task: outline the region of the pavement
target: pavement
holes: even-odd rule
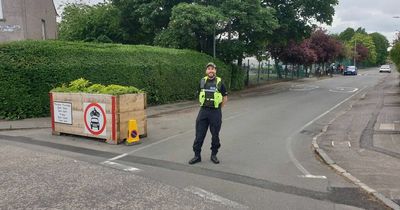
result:
[[[386,77],[376,86],[372,88],[348,105],[347,109],[338,114],[330,123],[323,128],[321,133],[314,137],[313,146],[316,152],[332,169],[377,198],[393,209],[400,209],[400,180],[399,176],[400,172],[400,97],[399,74],[395,72]]]
[[[398,176],[400,172],[399,152],[400,146],[400,92],[397,72],[386,77],[379,85],[369,90],[357,100],[352,101],[348,108],[339,113],[314,139],[313,145],[315,150],[328,165],[339,174],[345,177],[365,191],[373,195],[388,206],[394,209],[399,209],[397,204],[400,198],[400,184]],[[318,78],[306,78],[300,80],[262,85],[229,94],[229,100],[237,100],[246,97],[278,93],[308,82],[315,82]],[[36,129],[50,129],[50,118],[36,118],[13,121],[0,120],[0,131],[15,131],[15,135],[24,130],[32,130],[32,135],[36,135]],[[197,109],[198,105],[196,101],[187,101],[177,103],[147,107],[147,118],[157,118],[165,114]],[[78,166],[74,166],[74,160],[57,156],[51,156],[43,162],[49,162],[55,167],[59,167],[59,174],[70,170],[79,171],[89,166],[82,163]],[[117,196],[110,198],[111,203],[100,202],[106,199],[106,195],[99,195],[99,206],[95,207],[119,207],[131,208],[136,206],[128,206],[120,203],[115,204]],[[168,204],[162,206],[178,207],[177,202],[167,195],[156,192],[157,199],[161,198]],[[79,146],[101,150],[108,150],[100,143],[86,142],[80,142]],[[123,153],[129,151],[128,147],[119,145],[111,147],[115,153]],[[179,191],[157,183],[150,183],[155,186],[159,185],[179,197]],[[154,202],[147,200],[138,206],[157,210],[157,206],[147,206]],[[184,208],[189,207],[192,198],[182,197],[181,202],[187,204]],[[21,149],[20,154],[29,154],[29,158],[38,158],[37,155]],[[76,144],[79,140],[70,139],[61,144],[70,145]],[[106,172],[103,176],[92,180],[103,180],[108,178],[110,172]],[[71,193],[77,189],[79,185],[67,185]],[[28,187],[35,189],[34,182],[25,179]],[[213,204],[206,204],[203,209],[218,208]],[[145,193],[152,194],[148,187],[142,185]],[[66,181],[60,181],[59,185],[73,181],[73,177]],[[94,207],[90,206],[71,206],[75,208]],[[87,176],[84,171],[75,176]],[[125,180],[121,183],[131,183],[135,180]],[[17,155],[8,160],[17,160]],[[143,179],[144,183],[153,181]],[[25,206],[14,206],[19,209]],[[150,131],[150,135],[158,136]],[[64,209],[69,206],[59,206]],[[67,165],[66,169],[60,165]],[[6,154],[7,148],[2,151]],[[38,170],[32,167],[31,171]],[[77,199],[71,197],[71,201]],[[3,155],[2,159],[8,156]],[[29,167],[28,163],[24,168]],[[45,206],[35,206],[40,208]],[[55,206],[50,204],[47,206]]]

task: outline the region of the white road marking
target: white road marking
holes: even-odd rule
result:
[[[136,168],[129,166],[128,166],[114,162],[110,161],[105,161],[100,164],[104,165],[109,166],[109,167],[125,171],[130,172],[141,171],[141,169]]]
[[[364,88],[363,88],[359,91],[350,96],[344,100],[328,110],[312,120],[306,124],[300,129],[296,132],[298,133],[300,132],[310,125],[332,111],[341,105],[349,100],[356,95],[357,95],[358,92],[360,92],[366,88],[365,86]]]
[[[291,160],[300,171],[306,176],[308,176],[312,174],[306,170],[295,157],[292,151],[291,144],[292,140],[292,136],[287,139],[287,145],[286,143],[288,153]]]
[[[190,129],[188,131],[176,134],[177,135],[170,136],[161,140],[155,142],[142,147],[136,149],[131,151],[106,160],[106,161],[100,163],[102,164],[107,162],[110,161],[118,160],[119,159],[134,153],[145,149],[153,146],[167,141],[176,137],[190,133],[195,131],[195,129]],[[226,121],[231,120],[244,114],[246,113],[242,112],[223,119],[223,121]]]
[[[174,135],[161,140],[150,144],[136,149],[126,153],[120,155],[107,160],[101,163],[109,162],[107,161],[113,161],[121,158],[133,153],[147,148],[164,142],[174,138],[178,136],[180,136],[194,131],[194,129],[191,129],[185,132]]]
[[[357,92],[350,96],[334,106],[328,110],[307,123],[302,127],[291,135],[291,136],[286,139],[287,143],[286,145],[287,151],[291,160],[294,164],[303,174],[303,175],[308,176],[312,175],[311,173],[306,170],[294,156],[292,150],[291,146],[293,138],[293,137],[299,133],[307,127],[314,123],[314,122],[318,120],[338,107],[349,100],[353,97],[359,93]],[[359,92],[360,92],[366,88],[367,87],[363,87]],[[314,144],[314,139],[313,142]]]
[[[383,130],[395,130],[395,125],[393,124],[380,124],[380,128],[378,129]]]
[[[312,85],[306,85],[299,84],[295,85],[292,85],[290,89],[288,90],[295,91],[308,91],[316,89],[320,88],[318,87],[320,86]]]
[[[339,147],[343,145],[348,146],[350,149],[351,145],[350,141],[346,141],[334,143],[334,141],[331,142],[331,143],[334,148],[337,143],[338,148]]]
[[[129,154],[125,153],[123,154],[122,154],[113,158],[109,159],[106,161],[102,162],[103,163],[107,162],[107,161],[111,161],[119,159],[128,155]]]
[[[338,88],[330,89],[329,90],[330,92],[341,93],[353,93],[357,91],[358,89],[359,88],[349,87],[336,87]]]
[[[192,193],[205,199],[207,199],[221,204],[232,208],[239,209],[249,209],[249,207],[243,205],[220,196],[211,192],[204,190],[204,189],[193,186],[190,186],[183,189],[186,191]]]
[[[302,176],[298,176],[304,178],[319,179],[327,179],[327,177],[325,176],[319,175],[321,176],[309,175],[300,175]]]

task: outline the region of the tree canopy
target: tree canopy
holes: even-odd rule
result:
[[[360,33],[356,33],[353,37],[347,44],[347,45],[352,46],[353,52],[354,50],[354,45],[360,44],[368,49],[368,56],[366,60],[367,61],[372,64],[374,64],[376,63],[377,55],[376,48],[373,40],[371,36],[364,34]],[[361,57],[361,55],[357,47],[356,53],[358,53],[354,56],[358,57]]]
[[[377,57],[376,60],[376,64],[382,65],[380,64],[385,64],[388,56],[389,54],[388,49],[390,46],[389,42],[386,37],[379,33],[376,32],[369,35],[371,36],[373,41],[376,48]]]
[[[120,14],[119,10],[110,4],[104,4],[102,3],[92,6],[81,4],[68,4],[66,5],[62,14],[62,20],[59,26],[59,39],[72,41],[81,40],[105,42],[123,42],[123,29],[119,26]]]

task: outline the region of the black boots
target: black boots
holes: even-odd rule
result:
[[[189,162],[190,165],[200,162],[201,162],[201,157],[200,156],[196,156],[192,158]]]
[[[195,164],[199,162],[201,162],[201,158],[200,156],[196,156],[192,158],[188,163],[191,165]],[[210,160],[215,164],[219,164],[220,162],[217,157],[216,155],[211,155]]]
[[[215,164],[219,164],[220,162],[217,157],[216,155],[211,155],[210,160]]]

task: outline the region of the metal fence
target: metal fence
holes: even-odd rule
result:
[[[312,77],[332,76],[334,74],[339,74],[341,73],[336,66],[332,68],[328,64],[324,65],[314,64],[310,66],[306,67],[302,65],[282,64],[277,65],[269,64],[261,64],[257,67],[246,64],[241,67],[245,76],[244,78],[246,86],[250,86],[259,85],[266,83],[270,83],[278,81],[282,81],[293,80]]]
[[[291,80],[309,77],[310,75],[311,68],[307,69],[303,66],[289,65],[278,65],[278,66],[270,64],[271,65],[260,65],[255,68],[249,65],[242,66],[242,70],[243,70],[245,75],[244,79],[247,86],[257,85],[281,80]],[[313,71],[312,75],[316,74]]]

